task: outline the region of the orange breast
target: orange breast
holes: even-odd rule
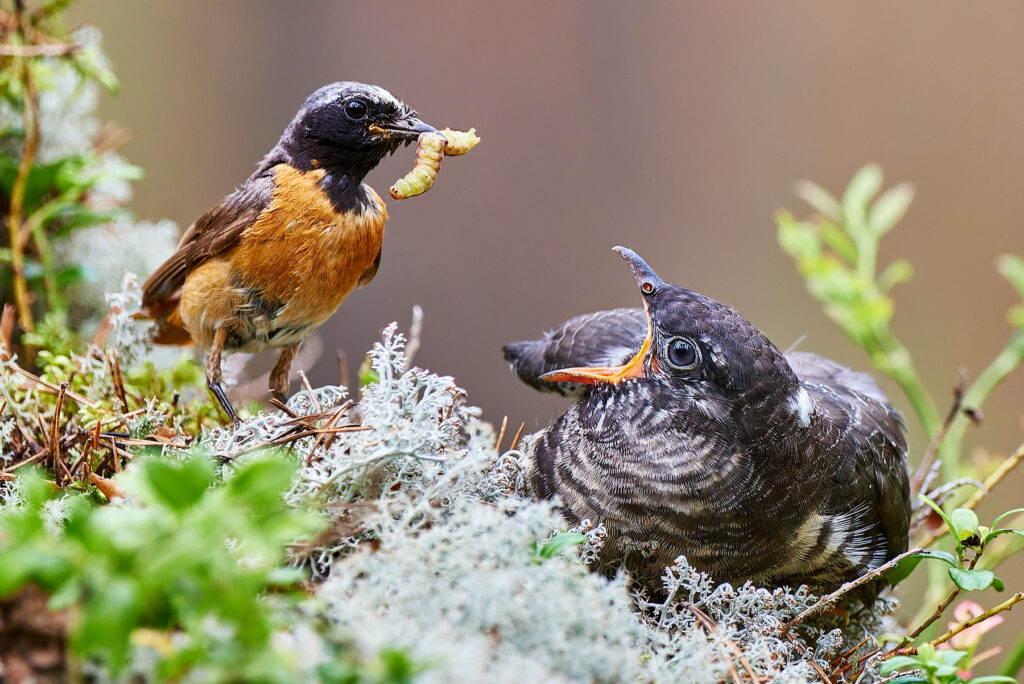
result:
[[[275,189],[268,207],[240,237],[238,247],[199,266],[186,280],[179,310],[186,327],[201,347],[219,325],[229,327],[228,347],[249,351],[298,343],[329,317],[373,265],[381,247],[387,213],[383,202],[373,189],[362,186],[370,201],[364,209],[339,214],[319,185],[325,173],[322,169],[303,173],[285,164],[276,168]]]

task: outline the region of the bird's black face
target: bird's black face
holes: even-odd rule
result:
[[[725,415],[742,406],[756,394],[759,398],[778,391],[781,398],[795,390],[796,378],[784,356],[760,331],[732,309],[716,301],[671,283],[666,283],[635,253],[625,248],[616,247],[632,269],[642,295],[648,315],[648,333],[639,352],[622,366],[565,369],[542,376],[544,380],[600,384],[616,384],[630,380],[662,385],[668,394],[682,394],[699,401],[704,413]]]
[[[314,166],[326,166],[350,172],[360,178],[370,171],[386,155],[395,151],[400,145],[416,141],[421,133],[436,130],[417,117],[417,113],[385,90],[377,86],[353,82],[339,82],[322,87],[310,95],[285,134],[285,140]]]

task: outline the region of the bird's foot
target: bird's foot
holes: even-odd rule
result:
[[[219,381],[208,382],[208,387],[214,395],[222,408],[231,420],[232,424],[237,426],[241,422],[234,409],[227,397]]]

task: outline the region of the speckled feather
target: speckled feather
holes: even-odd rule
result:
[[[548,388],[581,398],[548,428],[534,435],[526,445],[531,489],[540,497],[560,496],[568,518],[603,522],[612,534],[601,562],[613,564],[622,559],[639,580],[655,587],[664,568],[682,553],[696,567],[724,581],[739,582],[749,579],[769,584],[808,583],[819,589],[830,588],[883,563],[907,548],[909,501],[902,420],[871,378],[811,353],[795,352],[785,356],[743,317],[718,302],[676,286],[667,286],[649,302],[661,311],[661,327],[686,333],[698,343],[705,363],[698,375],[682,380],[649,361],[645,377],[614,384]],[[532,386],[543,387],[539,375],[564,367],[622,364],[639,350],[648,328],[643,308],[597,312],[575,318],[537,341],[508,344],[504,352],[516,375]]]

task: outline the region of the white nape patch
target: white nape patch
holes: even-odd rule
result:
[[[806,427],[810,425],[810,419],[815,407],[813,402],[805,388],[801,387],[795,395],[791,398],[790,403],[791,410],[797,417],[801,426]]]

